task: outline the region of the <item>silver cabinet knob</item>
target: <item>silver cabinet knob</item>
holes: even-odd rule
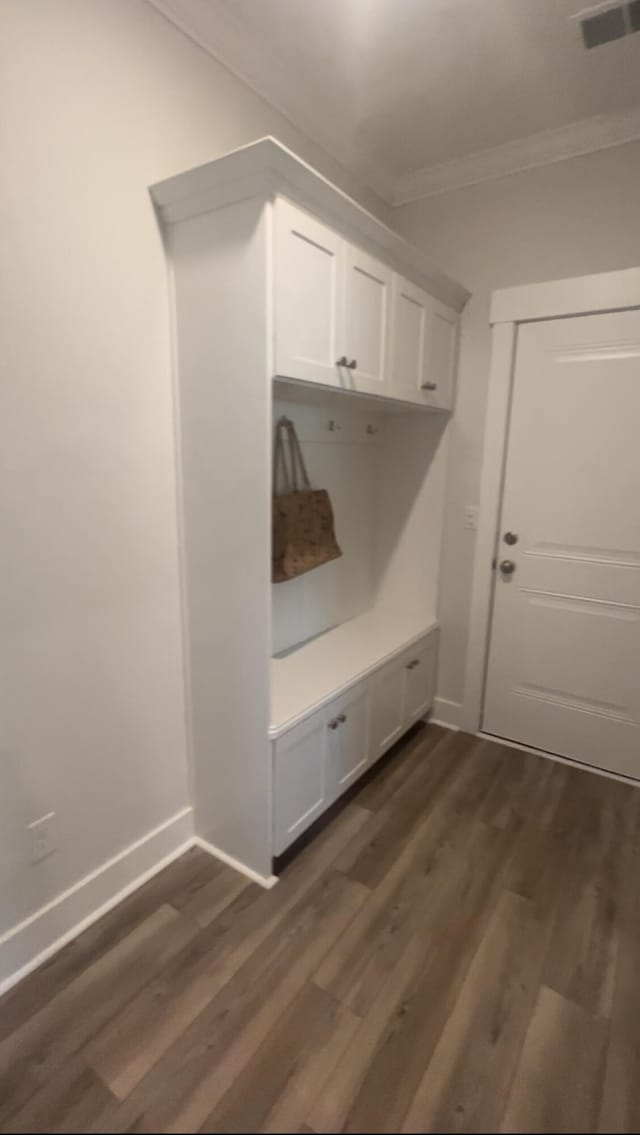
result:
[[[339,724],[338,720],[336,719],[332,719],[332,720],[328,722],[328,728],[332,730],[336,730],[338,728]]]
[[[505,543],[509,545],[515,545],[518,541],[518,535],[510,531],[505,532],[503,539]]]
[[[341,724],[345,723],[347,721],[347,717],[344,713],[340,713],[337,718],[337,721]]]
[[[337,360],[335,365],[341,367],[349,367],[349,362],[345,354]]]
[[[349,369],[354,370],[357,368],[357,361],[354,357],[347,365]]]
[[[406,670],[412,670],[420,665],[420,659],[415,659],[406,664]]]
[[[503,575],[509,575],[513,574],[516,569],[516,565],[514,561],[506,559],[501,561],[499,565],[500,570]]]

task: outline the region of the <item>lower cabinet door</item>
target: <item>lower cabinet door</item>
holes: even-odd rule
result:
[[[406,658],[403,656],[385,665],[374,677],[372,686],[371,735],[371,755],[373,762],[383,755],[402,734],[404,727],[405,672]]]
[[[285,734],[274,743],[274,774],[273,795],[274,817],[274,854],[278,855],[296,839],[325,809],[331,801],[329,779],[328,712],[321,710]]]
[[[436,656],[437,638],[433,635],[420,643],[404,657],[405,691],[405,728],[407,728],[426,714],[433,704],[435,689]]]
[[[355,687],[330,704],[327,725],[329,752],[329,781],[332,798],[337,798],[364,772],[369,762],[369,728],[370,686],[366,681]]]

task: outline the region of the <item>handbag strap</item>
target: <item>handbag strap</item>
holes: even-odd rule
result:
[[[298,472],[300,473],[300,477],[302,484],[305,489],[310,490],[311,486],[307,470],[299,440],[296,432],[294,422],[290,419],[285,419],[289,440],[293,478],[293,485],[294,491],[299,491],[298,484]]]
[[[278,482],[279,474],[282,474],[282,478],[284,487],[281,491],[286,492],[291,492],[291,479],[287,464],[284,446],[284,437],[287,431],[286,426],[287,419],[283,417],[278,420],[275,429],[273,463],[273,478],[272,491],[274,495],[278,493]]]
[[[300,491],[300,482],[305,489],[311,488],[306,466],[293,421],[285,416],[278,420],[275,429],[273,465],[273,483],[272,490],[274,494],[278,494],[278,479],[281,472],[285,492]],[[289,444],[289,451],[290,471],[287,462],[284,442],[286,437]]]

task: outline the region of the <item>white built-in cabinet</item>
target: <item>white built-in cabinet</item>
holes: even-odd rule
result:
[[[432,633],[405,652],[378,666],[371,675],[286,732],[274,742],[274,854],[279,855],[289,846],[417,721],[427,713],[433,704],[435,677],[437,635]]]
[[[195,834],[259,882],[270,885],[274,861],[433,705],[438,630],[436,612],[446,468],[447,414],[452,409],[458,321],[468,294],[393,231],[272,138],[265,138],[151,187],[168,256],[178,411],[181,561]],[[330,491],[343,557],[297,580],[273,586],[270,577],[272,430],[281,402],[300,430],[311,482]],[[288,641],[273,653],[280,636]]]
[[[279,377],[325,385],[367,395],[374,395],[440,410],[450,410],[453,404],[458,314],[392,269],[282,197],[275,202],[274,289],[275,329],[275,371]]]

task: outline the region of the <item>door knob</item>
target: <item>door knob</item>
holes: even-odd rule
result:
[[[509,545],[515,545],[518,541],[518,535],[510,531],[505,532],[503,539],[505,543]]]
[[[516,568],[516,565],[514,561],[507,559],[501,561],[499,565],[501,573],[504,575],[512,575]]]

